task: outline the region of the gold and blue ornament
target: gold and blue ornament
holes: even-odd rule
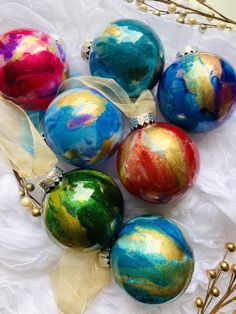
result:
[[[160,110],[166,119],[171,122],[190,132],[196,133],[203,132],[208,132],[218,127],[229,118],[236,101],[236,74],[234,69],[228,61],[221,57],[212,53],[193,52],[183,56],[168,67],[164,73],[159,83],[157,99]]]
[[[107,26],[101,34],[96,37],[92,43],[88,41],[82,46],[82,57],[89,60],[90,72],[94,76],[114,79],[126,92],[131,97],[137,97],[146,89],[151,89],[156,85],[160,78],[164,67],[164,51],[162,43],[159,37],[151,27],[139,20],[127,19],[123,19],[113,22]]]
[[[103,162],[114,154],[122,140],[123,132],[123,119],[122,114],[116,106],[97,91],[82,85],[81,87],[67,90],[58,95],[52,102],[46,112],[44,120],[44,135],[47,143],[56,155],[65,162],[80,167],[89,167]]]

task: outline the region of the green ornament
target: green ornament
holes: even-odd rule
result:
[[[105,247],[111,242],[121,227],[123,218],[123,198],[121,192],[115,182],[107,175],[99,171],[86,169],[84,170],[76,170],[65,173],[61,182],[50,193],[46,195],[43,204],[45,225],[50,235],[63,245],[70,247],[89,248],[95,246]]]

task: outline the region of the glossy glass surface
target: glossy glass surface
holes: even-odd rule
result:
[[[44,209],[44,215],[45,225],[50,235],[58,242],[69,247],[88,248],[97,245],[102,246],[107,246],[117,233],[121,226],[123,217],[123,200],[121,192],[115,182],[108,176],[100,171],[92,170],[75,170],[65,174],[62,181],[45,197],[43,205]]]
[[[56,95],[58,87],[64,78],[68,69],[65,53],[62,46],[50,36],[38,30],[30,29],[16,29],[0,36],[0,91],[2,92],[23,108],[29,110],[45,110]]]
[[[66,162],[78,166],[91,166],[103,162],[114,153],[122,140],[123,132],[123,120],[121,112],[110,102],[97,91],[87,88],[78,88],[64,92],[54,99],[46,113],[44,121],[44,133],[47,143],[56,154]]]
[[[121,180],[125,188],[134,195],[146,201],[156,203],[164,203],[175,199],[181,196],[193,183],[199,168],[199,154],[196,146],[184,131],[170,124],[164,123],[156,123],[130,133],[119,148],[118,152],[117,161],[118,172]]]
[[[205,132],[210,131],[217,127],[228,118],[232,106],[236,100],[236,75],[234,70],[230,64],[225,60],[213,54],[205,53],[197,53],[185,56],[178,60],[168,67],[161,79],[158,90],[158,104],[165,118],[171,122],[191,132]]]
[[[89,59],[91,75],[114,79],[129,95],[131,97],[139,96],[143,90],[153,88],[159,80],[163,70],[164,64],[164,53],[162,44],[157,34],[149,26],[138,20],[123,19],[112,23],[94,40],[91,48],[90,61]]]
[[[171,300],[182,294],[189,285],[192,275],[194,267],[194,261],[192,252],[190,247],[179,228],[172,221],[160,216],[141,216],[135,218],[127,223],[121,230],[111,252],[111,265],[113,274],[116,282],[124,288],[132,297],[141,302],[149,304],[161,304]]]

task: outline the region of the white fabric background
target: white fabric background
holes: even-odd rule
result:
[[[187,314],[192,314],[196,313],[193,303],[196,295],[203,295],[207,280],[205,270],[214,267],[223,255],[224,242],[236,240],[236,112],[234,112],[230,120],[222,127],[211,133],[193,136],[199,147],[201,158],[201,170],[197,181],[193,189],[186,194],[181,200],[169,205],[161,206],[147,204],[132,197],[121,187],[126,201],[126,219],[142,213],[160,213],[175,220],[188,235],[195,253],[196,265],[192,282],[187,291],[181,298],[170,304],[158,307],[149,307],[138,304],[131,299],[113,282],[103,291],[87,309],[86,314]],[[57,32],[62,35],[66,43],[72,71],[88,74],[88,65],[80,59],[80,46],[85,39],[93,39],[110,21],[121,18],[141,18],[153,27],[163,41],[165,48],[167,65],[174,61],[177,51],[187,45],[192,44],[197,45],[201,51],[211,51],[217,53],[226,58],[236,67],[236,37],[234,33],[210,31],[202,35],[197,30],[146,14],[135,11],[133,6],[125,3],[121,0],[68,0],[20,0],[14,3],[4,0],[0,0],[0,32],[2,33],[13,28],[25,26],[36,27],[49,33]],[[20,208],[17,185],[5,158],[0,157],[0,314],[57,314],[58,310],[54,302],[48,274],[56,265],[63,251],[50,240],[43,229],[40,219],[34,218],[24,209]],[[99,168],[114,177],[120,186],[115,168],[115,158]],[[234,306],[222,312],[220,313],[231,313]],[[24,9],[21,5],[28,7]]]

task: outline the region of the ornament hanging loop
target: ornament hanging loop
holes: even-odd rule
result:
[[[155,122],[156,110],[156,104],[153,96],[150,90],[144,90],[138,98],[133,102],[123,88],[117,83],[112,79],[103,78],[94,76],[79,76],[81,77],[76,77],[65,80],[60,86],[59,91],[60,92],[67,90],[71,88],[79,88],[85,86],[95,89],[115,105],[127,118],[131,120],[131,128],[134,129],[147,123],[147,124]]]

